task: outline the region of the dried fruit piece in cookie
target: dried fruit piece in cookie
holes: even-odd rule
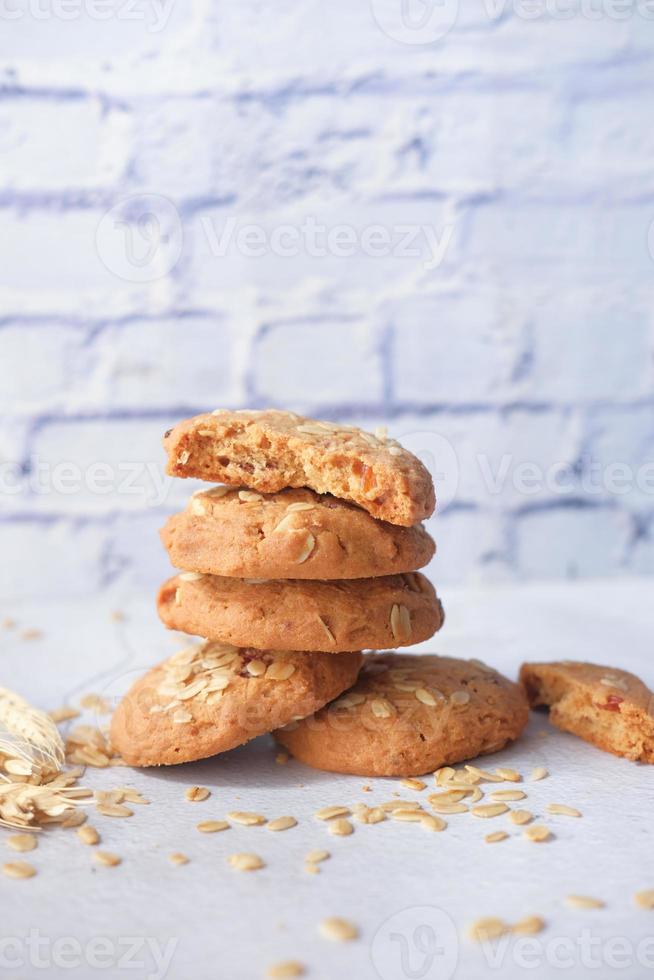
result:
[[[419,573],[342,581],[248,580],[186,573],[171,579],[161,587],[158,598],[158,614],[169,628],[243,646],[251,644],[259,648],[338,653],[349,650],[378,649],[393,645],[405,646],[426,640],[443,624],[443,611],[432,584]]]
[[[238,411],[216,410],[181,422],[165,434],[164,447],[168,455],[167,472],[172,476],[196,478],[273,493],[288,487],[308,487],[319,493],[327,493],[357,503],[375,517],[401,526],[410,526],[430,516],[434,512],[435,498],[431,476],[419,459],[382,434],[376,436],[353,427],[309,419],[284,411]]]
[[[550,707],[550,720],[556,727],[574,734],[604,750],[635,761],[654,763],[654,694],[636,675],[621,670],[588,663],[563,661],[548,663],[526,663],[521,667],[520,678],[532,707],[543,705]]]
[[[320,769],[361,775],[402,776],[420,775],[446,765],[498,750],[519,736],[528,721],[528,705],[522,688],[478,661],[468,661],[432,655],[385,653],[367,656],[356,684],[344,694],[309,718],[293,723],[274,733],[277,740],[301,761]]]
[[[185,511],[170,517],[160,534],[173,566],[178,568],[231,577],[319,579],[349,579],[403,573],[422,567],[430,561],[435,551],[434,542],[421,525],[401,527],[373,518],[362,508],[327,494],[319,495],[308,489],[288,489],[268,495],[224,487],[193,494]]]
[[[127,763],[136,766],[172,764],[205,758],[228,750],[295,718],[306,716],[350,686],[356,678],[362,661],[361,653],[348,653],[340,657],[318,654],[309,657],[300,653],[245,649],[218,643],[207,642],[182,650],[153,668],[135,683],[116,709],[111,724],[111,741]]]

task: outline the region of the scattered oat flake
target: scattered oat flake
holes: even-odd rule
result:
[[[6,840],[7,846],[14,851],[22,853],[34,850],[37,846],[37,839],[35,835],[31,834],[18,834],[9,836]]]
[[[229,829],[230,825],[227,821],[221,820],[208,820],[200,822],[196,826],[197,830],[203,833],[212,833],[222,831]]]
[[[76,809],[69,814],[61,823],[62,828],[67,829],[76,828],[84,824],[87,819],[87,815],[80,809]]]
[[[243,811],[233,811],[227,814],[228,819],[234,823],[249,826],[263,825],[267,822],[267,818],[261,814],[253,812]]]
[[[351,812],[349,808],[344,806],[329,806],[323,808],[315,813],[315,817],[319,820],[324,821],[330,820],[336,817],[349,816]]]
[[[384,811],[381,807],[373,807],[371,808],[364,805],[359,805],[356,810],[355,817],[359,823],[373,825],[382,822],[386,820],[386,815]]]
[[[269,967],[266,974],[270,980],[288,980],[288,978],[293,978],[305,975],[305,968],[303,964],[298,961],[292,960],[277,963]]]
[[[641,891],[635,894],[634,899],[637,905],[641,908],[650,910],[654,908],[654,889]]]
[[[423,780],[412,778],[401,779],[401,785],[406,788],[418,791],[421,791],[425,789],[427,785]]]
[[[529,915],[520,920],[511,927],[511,932],[517,935],[534,935],[540,933],[545,927],[545,922],[540,916],[534,915]]]
[[[430,804],[433,810],[437,813],[444,814],[444,815],[468,812],[469,808],[466,804],[460,802],[454,803],[445,802],[430,800]]]
[[[319,863],[332,857],[329,851],[322,849],[316,849],[309,852],[305,857],[305,861],[309,863]]]
[[[354,832],[354,828],[351,822],[344,817],[340,817],[329,822],[328,827],[328,831],[331,835],[340,836],[349,836]]]
[[[189,858],[184,854],[180,852],[174,852],[169,855],[169,860],[173,865],[178,866],[184,865],[189,862]]]
[[[485,836],[485,841],[488,843],[493,843],[500,842],[508,838],[508,834],[503,831],[496,831]]]
[[[236,853],[231,855],[228,860],[230,865],[237,870],[242,871],[252,871],[261,869],[265,866],[263,861],[258,855],[251,853]]]
[[[104,698],[95,693],[90,693],[83,696],[80,700],[80,706],[85,709],[94,710],[100,713],[108,713],[111,711],[111,707]]]
[[[581,817],[582,813],[578,810],[572,807],[562,804],[551,803],[547,805],[546,809],[550,814],[563,815],[574,817]]]
[[[529,823],[533,819],[533,815],[530,811],[524,810],[515,810],[510,813],[509,818],[511,822],[517,825],[523,825]]]
[[[30,628],[22,631],[20,635],[22,639],[29,641],[35,640],[39,639],[43,637],[43,632],[39,629]]]
[[[513,782],[521,782],[521,774],[512,768],[500,767],[496,767],[495,773],[503,780]]]
[[[36,869],[29,863],[22,861],[16,861],[3,864],[2,869],[6,876],[16,879],[23,879],[33,877],[36,873]]]
[[[311,862],[307,862],[304,866],[304,872],[316,875],[320,873],[320,869],[318,865]]]
[[[97,831],[93,826],[86,824],[78,829],[77,834],[80,840],[84,843],[91,846],[98,844],[100,840],[100,836]]]
[[[542,825],[535,825],[527,827],[523,834],[524,837],[534,842],[543,842],[547,840],[551,837],[551,833],[549,829]]]
[[[477,781],[501,782],[505,779],[497,773],[491,773],[472,765],[467,764],[464,769],[473,776],[477,777]],[[456,770],[452,770],[453,775]]]
[[[508,812],[509,808],[505,803],[491,803],[472,807],[470,812],[474,816],[482,818],[491,818]]]
[[[330,940],[342,942],[354,940],[358,937],[359,932],[356,926],[343,918],[337,917],[329,917],[321,922],[319,928],[321,936]]]
[[[78,709],[68,706],[63,706],[49,712],[49,715],[56,724],[77,718],[81,713]]]
[[[565,900],[566,905],[572,908],[587,909],[596,909],[603,908],[605,905],[604,901],[590,896],[578,895],[568,895]]]
[[[118,803],[97,803],[96,808],[97,812],[105,816],[120,818],[130,817],[135,813],[130,808]]]
[[[391,811],[391,815],[392,819],[404,822],[420,822],[424,812],[420,809],[401,808],[397,808]]]
[[[144,797],[136,790],[130,787],[124,787],[122,790],[124,801],[140,805],[149,805],[150,801]]]
[[[473,940],[479,942],[498,938],[508,932],[510,928],[503,920],[495,917],[483,917],[472,923],[468,928],[467,932],[469,937]]]
[[[208,799],[211,794],[209,788],[198,786],[191,786],[186,789],[185,794],[186,799],[191,802],[200,802]]]
[[[17,626],[16,621],[10,617],[3,619],[2,624],[3,628],[8,630],[13,629]]]
[[[506,801],[510,802],[524,800],[527,794],[520,790],[500,790],[498,791],[494,791],[490,793],[490,799],[494,801]]]
[[[267,825],[267,829],[271,831],[283,831],[295,827],[297,824],[297,820],[291,816],[281,816],[270,821]]]
[[[547,769],[543,767],[537,767],[532,771],[531,776],[531,781],[539,781],[547,777],[549,773]]]
[[[286,764],[289,760],[289,754],[283,751],[278,753],[275,757],[275,762],[280,765]]]
[[[120,864],[122,860],[119,856],[114,853],[105,851],[96,851],[93,856],[96,862],[104,866],[112,867]]]
[[[115,610],[110,613],[110,620],[114,622],[121,622],[125,620],[125,615],[123,611],[119,610]]]
[[[420,817],[420,824],[424,829],[435,832],[440,832],[446,829],[447,825],[446,821],[437,816],[426,814],[422,814]]]

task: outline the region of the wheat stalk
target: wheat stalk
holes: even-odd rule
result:
[[[0,687],[0,755],[13,759],[20,759],[28,765],[30,769],[43,767],[59,772],[63,765],[65,757],[63,742],[54,722],[47,714],[35,708],[19,695],[8,689]]]

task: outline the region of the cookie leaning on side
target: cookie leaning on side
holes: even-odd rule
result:
[[[128,763],[135,766],[174,764],[205,758],[226,751],[299,716],[306,716],[349,687],[356,679],[363,658],[359,652],[336,657],[323,654],[308,656],[301,653],[242,649],[224,644],[207,642],[199,646],[182,650],[154,668],[137,681],[114,713],[111,732],[112,743]]]

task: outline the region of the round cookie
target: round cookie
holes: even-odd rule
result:
[[[319,654],[308,657],[300,653],[243,649],[213,642],[207,642],[183,650],[154,667],[135,683],[116,709],[111,722],[111,742],[128,764],[135,766],[174,764],[201,759],[226,751],[291,720],[311,713],[351,685],[356,678],[363,658],[360,653],[351,653],[337,658]]]
[[[327,495],[319,495],[308,489],[287,489],[265,497],[254,491],[223,487],[194,494],[184,512],[170,517],[161,532],[161,539],[175,568],[231,577],[263,577],[277,579],[350,579],[395,574],[414,570],[428,564],[435,551],[434,542],[421,525],[405,528],[375,519],[360,507]]]
[[[547,663],[526,663],[521,667],[520,678],[532,706],[545,705],[550,707],[550,720],[556,727],[574,734],[605,751],[636,761],[654,764],[654,693],[636,676],[623,670],[580,662],[563,661]]]
[[[468,661],[432,655],[383,653],[367,655],[357,683],[342,696],[313,715],[275,732],[275,738],[299,760],[319,769],[368,776],[414,776],[433,771],[440,767],[499,750],[520,735],[528,720],[528,705],[522,688],[479,661]]]
[[[168,455],[167,474],[179,477],[193,477],[212,482],[251,488],[266,493],[274,493],[287,487],[308,487],[318,493],[329,493],[360,505],[376,518],[404,526],[410,526],[431,516],[436,505],[432,478],[420,460],[380,430],[374,435],[354,427],[309,419],[285,411],[239,411],[217,410],[182,421],[164,435],[164,447]]]
[[[319,651],[336,653],[367,648],[378,649],[393,645],[406,646],[426,640],[440,628],[444,618],[441,604],[431,583],[419,573],[331,582],[292,580],[235,579],[188,572],[170,579],[161,587],[158,597],[158,612],[165,625],[173,629],[242,646],[252,645],[269,650]]]

